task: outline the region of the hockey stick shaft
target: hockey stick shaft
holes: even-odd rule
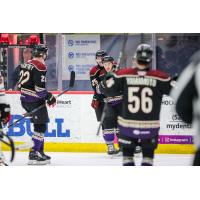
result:
[[[43,44],[44,44],[44,34],[43,33],[39,33],[40,43]]]
[[[105,103],[102,113],[101,117],[98,128],[96,135],[99,136],[102,125],[105,118],[106,113],[107,109],[107,105],[108,107],[107,103]]]
[[[18,122],[29,116],[33,114],[42,108],[46,106],[46,104],[44,104],[40,105],[40,106],[25,114],[24,115],[24,116],[17,120],[13,123],[8,126],[8,128],[9,128],[16,125]],[[59,94],[55,97],[56,99],[73,88],[75,80],[75,73],[73,70],[71,73],[70,79],[69,88],[68,88]]]

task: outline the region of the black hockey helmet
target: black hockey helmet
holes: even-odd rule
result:
[[[98,50],[95,55],[97,59],[97,57],[103,57],[107,55],[107,53],[103,50]]]
[[[150,45],[148,44],[140,44],[137,48],[134,57],[139,63],[146,64],[150,64],[152,60],[153,51]]]
[[[108,55],[104,56],[102,59],[102,63],[107,62],[112,62],[113,63],[114,62],[114,58],[112,56]]]
[[[35,46],[34,47],[32,53],[33,57],[42,57],[45,53],[47,58],[48,53],[48,49],[46,45],[44,44],[40,44]]]

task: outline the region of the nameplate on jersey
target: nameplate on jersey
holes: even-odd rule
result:
[[[21,70],[22,69],[32,70],[34,67],[32,64],[24,63],[26,64],[21,64],[20,68],[21,66]]]
[[[157,80],[151,78],[141,77],[126,77],[127,85],[144,85],[154,87],[156,87],[157,81]]]

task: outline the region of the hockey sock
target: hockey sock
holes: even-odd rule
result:
[[[44,152],[44,140],[43,140],[40,150],[40,152]]]
[[[104,129],[103,132],[103,137],[107,145],[108,144],[113,144],[114,143],[115,131],[114,129]]]
[[[44,144],[44,134],[42,133],[36,132],[32,135],[32,139],[34,143],[34,147],[31,149],[34,151],[40,151],[42,147]]]

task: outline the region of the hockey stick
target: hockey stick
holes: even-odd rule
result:
[[[32,140],[28,142],[18,145],[14,145],[14,144],[14,142],[12,143],[6,142],[8,141],[3,140],[3,138],[0,138],[0,141],[10,147],[13,148],[13,146],[14,146],[14,150],[23,150],[31,148],[35,145],[34,144]],[[1,136],[5,136],[8,140],[8,137],[12,140],[10,137],[5,134],[0,133],[3,135]]]
[[[23,150],[28,149],[33,147],[34,145],[33,141],[28,142],[20,145],[15,145],[13,139],[6,134],[5,135],[2,131],[0,134],[0,142],[1,142],[10,147],[11,149],[11,157],[10,162],[12,162],[14,160],[15,156],[15,151],[18,150]],[[6,137],[8,140],[8,142],[3,139],[3,137]]]
[[[43,44],[44,44],[44,34],[43,33],[39,33],[40,43]]]
[[[16,145],[15,148],[15,150],[23,150],[32,148],[34,146],[34,142],[31,140],[30,142],[26,142],[26,143],[20,145]]]
[[[8,126],[8,128],[9,128],[16,125],[18,122],[29,116],[30,116],[42,108],[45,107],[46,104],[44,104],[40,105],[40,106],[25,114],[24,115],[24,116],[17,120],[13,123]],[[67,92],[73,88],[74,87],[75,79],[75,72],[73,71],[71,71],[69,86],[68,88],[59,94],[55,97],[56,99],[62,95],[66,92]]]
[[[14,159],[15,155],[15,148],[13,139],[6,134],[4,134],[1,130],[0,135],[0,141],[5,144],[11,148],[11,157],[10,161],[11,163]],[[8,142],[4,141],[3,139],[5,136],[8,140]]]
[[[105,102],[104,106],[101,117],[98,128],[96,135],[99,136],[100,131],[104,120],[105,118],[107,107],[108,105],[107,104],[109,103]]]

